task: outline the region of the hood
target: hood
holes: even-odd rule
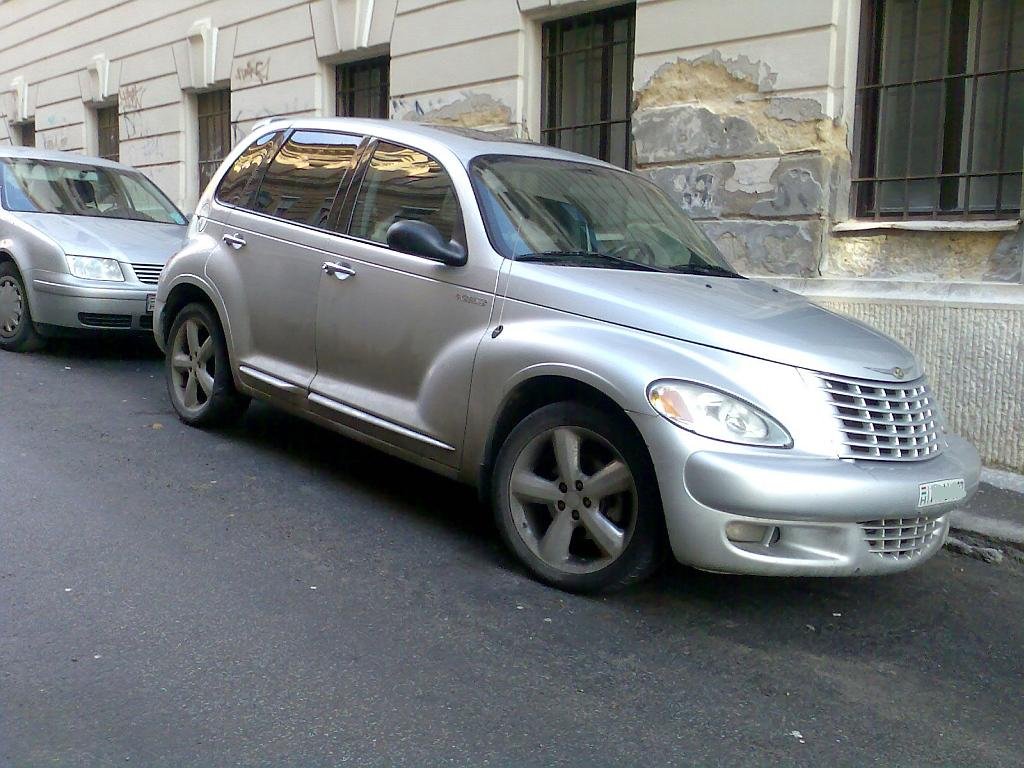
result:
[[[821,372],[882,381],[910,380],[922,375],[911,352],[894,340],[867,325],[816,306],[799,295],[754,280],[609,269],[558,266],[514,262],[507,297],[680,340]],[[902,378],[891,374],[893,368],[902,368]]]
[[[162,265],[183,245],[187,227],[182,225],[109,218],[36,213],[18,213],[19,219],[57,242],[67,254],[113,258],[123,262]]]

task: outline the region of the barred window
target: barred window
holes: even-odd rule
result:
[[[389,60],[386,56],[373,59],[338,65],[336,69],[336,115],[341,116],[375,118],[389,118],[389,100],[390,96],[389,75]]]
[[[119,118],[117,104],[109,107],[100,108],[96,110],[98,156],[113,161],[119,161]]]
[[[198,146],[199,186],[200,192],[205,188],[221,163],[232,148],[230,105],[230,89],[223,89],[197,94]]]
[[[32,147],[36,147],[36,131],[34,122],[28,122],[17,125],[17,138],[19,146]]]
[[[1021,205],[1022,173],[1024,166],[1024,0],[864,0],[856,120],[858,134],[853,194],[857,216],[878,219],[954,218],[959,219],[1018,217]]]
[[[545,23],[542,30],[542,143],[593,156],[626,168],[631,166],[632,72],[634,53],[635,5],[631,4]]]

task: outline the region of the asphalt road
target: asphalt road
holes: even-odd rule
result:
[[[906,576],[857,580],[773,580],[710,575],[675,566],[639,589],[599,599],[565,595],[532,582],[504,551],[472,492],[259,404],[230,432],[204,433],[180,425],[165,398],[161,362],[147,346],[78,344],[27,357],[0,353],[0,765],[287,765],[528,766],[797,765],[820,766],[1021,765],[1024,760],[1024,577],[1009,566],[990,566],[945,552]]]

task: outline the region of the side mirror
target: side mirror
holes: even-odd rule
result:
[[[467,259],[466,251],[461,245],[453,241],[445,241],[438,229],[429,223],[413,220],[401,220],[392,224],[387,231],[387,245],[397,251],[433,260],[451,266],[464,266]]]

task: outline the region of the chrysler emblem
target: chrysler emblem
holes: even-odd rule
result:
[[[907,372],[902,368],[897,366],[890,369],[874,368],[869,367],[868,369],[883,374],[887,374],[901,380],[907,376]]]

